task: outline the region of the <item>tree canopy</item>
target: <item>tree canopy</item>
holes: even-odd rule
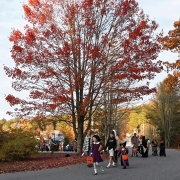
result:
[[[15,68],[4,67],[6,74],[14,80],[12,87],[17,91],[22,91],[24,90],[29,92],[29,99],[21,99],[10,94],[5,97],[11,106],[19,105],[15,110],[15,115],[22,117],[31,116],[57,116],[64,113],[72,115],[72,123],[75,134],[81,139],[79,143],[81,147],[82,141],[82,136],[85,117],[89,118],[88,127],[91,123],[91,117],[97,105],[103,105],[103,95],[110,92],[113,93],[113,98],[110,103],[115,103],[117,104],[141,98],[144,95],[155,91],[155,88],[149,88],[149,80],[153,79],[156,74],[162,71],[161,61],[157,61],[156,59],[161,49],[161,45],[159,41],[161,34],[154,34],[158,26],[155,21],[151,21],[147,15],[138,7],[138,3],[134,0],[121,0],[117,1],[111,0],[87,0],[71,1],[53,0],[49,1],[43,0],[29,0],[28,3],[23,5],[25,16],[29,24],[25,25],[25,32],[14,29],[11,34],[9,39],[13,44],[11,52],[15,64]],[[11,111],[7,113],[13,114]]]

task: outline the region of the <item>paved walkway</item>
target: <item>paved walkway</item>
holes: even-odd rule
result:
[[[103,174],[100,173],[100,167],[98,175],[93,175],[93,168],[88,168],[85,164],[75,165],[70,166],[51,169],[46,170],[22,172],[15,173],[1,174],[0,176],[0,180],[180,180],[180,151],[174,150],[166,150],[167,157],[151,156],[150,154],[148,158],[134,157],[130,157],[129,161],[130,165],[128,169],[124,169],[119,165],[116,167],[108,169],[105,169],[105,173]],[[107,161],[104,161],[103,164],[104,168],[107,164]]]

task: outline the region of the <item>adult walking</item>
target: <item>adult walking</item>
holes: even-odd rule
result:
[[[88,156],[91,154],[92,148],[92,141],[93,143],[92,137],[93,139],[92,131],[90,130],[88,130],[86,135],[84,139],[83,148],[83,153]]]
[[[148,139],[147,138],[147,143],[148,151],[151,145],[151,141]]]
[[[138,136],[137,138],[136,133],[134,133],[134,134],[131,138],[131,142],[134,147],[138,148]]]
[[[72,144],[74,153],[75,152],[77,152],[77,138],[76,138],[71,142]]]
[[[118,153],[121,148],[120,143],[121,143],[120,140],[118,133],[115,138],[116,139],[116,143],[117,145],[114,152],[114,162],[117,163],[118,161]]]
[[[142,143],[142,136],[141,134],[138,138],[138,151],[141,156],[142,152],[141,150],[142,148],[141,149]]]
[[[50,148],[51,154],[53,154],[55,150],[56,146],[57,148],[57,144],[54,139],[53,137],[51,140],[50,138]]]
[[[139,140],[135,132],[134,134],[131,138],[132,150],[132,157],[133,155],[133,151],[134,147],[136,150],[138,147],[138,142]]]
[[[144,135],[143,137],[142,135],[142,151],[141,149],[142,153],[142,157],[143,157],[147,158],[148,156],[148,151],[147,142]]]
[[[160,142],[160,151],[159,155],[162,156],[166,156],[165,147],[165,142],[164,138],[161,137]]]

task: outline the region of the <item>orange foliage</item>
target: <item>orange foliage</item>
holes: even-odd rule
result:
[[[174,27],[175,29],[169,31],[168,36],[165,36],[161,41],[165,50],[170,50],[179,54],[180,56],[180,20],[174,22]],[[168,92],[174,90],[174,87],[180,85],[179,76],[180,78],[179,68],[180,70],[180,61],[179,59],[174,63],[165,62],[165,64],[168,70],[174,70],[173,74],[171,75],[170,73],[168,76],[165,80],[164,82],[166,83],[167,89]]]
[[[31,9],[28,5],[23,5],[24,12],[26,17],[29,18],[27,17],[31,17],[32,14],[33,16],[33,13]]]
[[[179,80],[180,73],[176,72],[172,73],[174,74],[168,74],[168,76],[164,81],[164,82],[166,86],[165,85],[165,90],[166,92],[170,92],[174,91],[176,86],[178,86],[180,81]]]
[[[39,0],[29,0],[29,4],[35,7],[35,6],[39,6],[40,4]]]
[[[168,50],[172,50],[172,51],[180,53],[180,42],[179,44],[180,40],[180,19],[179,21],[175,21],[174,24],[174,28],[175,28],[174,30],[170,30],[168,34],[169,35],[164,37],[162,43],[163,41],[164,49]]]
[[[43,25],[44,24],[46,20],[46,16],[44,14],[40,14],[39,17],[41,25]]]
[[[74,133],[72,127],[71,128],[68,124],[61,122],[60,124],[59,122],[57,129],[61,131],[65,136],[72,140],[74,139]]]

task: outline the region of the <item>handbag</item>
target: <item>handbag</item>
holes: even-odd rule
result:
[[[147,147],[146,149],[143,145],[143,152],[145,153],[147,149]]]
[[[122,159],[125,161],[129,160],[128,159],[128,155],[127,154],[123,154],[125,155],[122,155]]]
[[[92,165],[93,163],[93,157],[92,156],[88,156],[86,160],[88,165]]]

